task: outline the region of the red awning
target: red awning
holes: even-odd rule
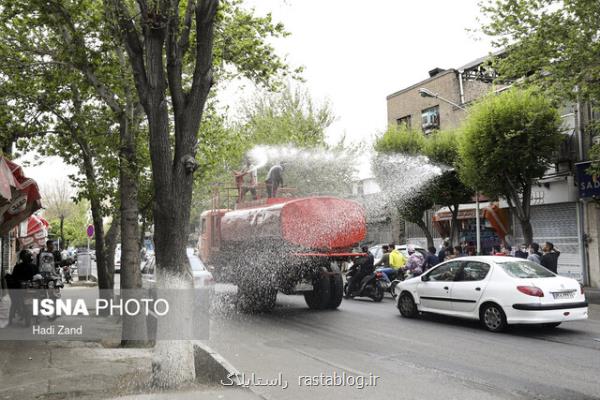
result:
[[[3,157],[0,157],[0,197],[0,234],[5,234],[26,219],[36,211],[42,208],[41,198],[37,184],[34,180],[26,177],[23,172],[22,168],[17,164]],[[10,188],[10,195],[7,193]]]
[[[487,220],[500,238],[502,239],[508,234],[509,226],[509,220],[507,210],[499,207],[498,203],[488,202],[483,202],[479,204],[479,211],[480,217]],[[450,232],[450,228],[449,224],[452,219],[452,214],[448,207],[443,207],[434,214],[432,220],[433,224],[440,233],[444,236],[448,236]],[[459,207],[458,220],[471,219],[476,219],[477,210],[475,202],[468,204],[461,204]]]
[[[48,235],[48,231],[49,223],[43,218],[32,214],[27,220],[22,223],[18,239],[22,247],[44,247]]]

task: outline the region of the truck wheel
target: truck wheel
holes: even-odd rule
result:
[[[318,276],[315,277],[313,281],[313,290],[310,292],[305,292],[304,294],[305,300],[310,309],[318,310],[328,308],[330,303],[331,287],[329,276],[320,273],[325,269],[321,268],[318,273]]]
[[[330,268],[330,272],[335,274],[330,276],[330,297],[329,302],[327,308],[332,309],[337,309],[341,303],[344,293],[344,285],[342,277],[339,266],[335,263],[331,263]]]

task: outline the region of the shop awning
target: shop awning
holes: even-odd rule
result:
[[[502,240],[508,234],[509,230],[509,218],[507,210],[501,207],[495,202],[479,202],[479,218],[486,219]],[[443,207],[434,214],[432,219],[434,225],[442,235],[447,236],[449,233],[449,224],[452,219],[452,213],[448,207]],[[476,203],[469,203],[459,205],[458,220],[475,219],[477,212],[477,207]]]
[[[0,234],[5,234],[26,219],[36,211],[42,208],[41,199],[37,183],[32,179],[25,176],[21,166],[1,156],[0,158]]]
[[[466,204],[460,204],[459,208],[458,217],[459,220],[466,219],[472,219],[476,218],[476,203],[468,203]],[[433,222],[452,221],[452,214],[449,207],[441,207],[433,216]],[[483,218],[484,216],[484,209],[492,204],[491,202],[479,202],[480,212],[480,217]]]
[[[48,235],[48,231],[49,223],[43,218],[32,214],[26,221],[22,222],[20,226],[18,239],[22,247],[44,247]]]

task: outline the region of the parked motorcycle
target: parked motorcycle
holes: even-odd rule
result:
[[[370,297],[376,302],[382,301],[385,291],[389,289],[389,285],[383,277],[384,273],[377,271],[363,278],[360,284],[359,289],[351,293],[349,291],[349,281],[357,272],[357,268],[353,265],[346,274],[346,281],[344,285],[344,294],[346,298],[361,297]]]

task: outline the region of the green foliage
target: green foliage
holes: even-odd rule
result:
[[[89,203],[83,201],[76,204],[75,203],[71,203],[69,216],[64,219],[64,227],[63,227],[65,239],[69,246],[78,247],[82,247],[87,245],[87,240],[86,229],[89,223],[88,216]],[[60,220],[57,215],[47,212],[45,216],[50,224],[49,236],[55,239],[60,237]],[[65,244],[61,244],[61,248],[65,246]]]
[[[377,140],[374,147],[376,151],[383,153],[403,153],[411,155],[415,155],[422,154],[425,147],[425,137],[421,132],[407,128],[404,124],[399,126],[392,126],[379,138]]]
[[[324,146],[325,138],[325,131],[334,121],[334,115],[328,103],[316,104],[307,91],[300,88],[294,90],[288,86],[280,93],[272,93],[261,96],[243,107],[243,115],[241,123],[238,127],[243,141],[249,144],[275,145],[287,143],[302,147]]]
[[[423,148],[423,152],[428,158],[434,162],[442,164],[449,167],[458,167],[459,155],[458,151],[460,131],[456,130],[447,130],[445,131],[436,131],[426,137]]]
[[[560,127],[561,123],[558,112],[547,99],[536,93],[535,89],[524,90],[512,89],[498,95],[492,94],[486,97],[472,107],[465,123],[463,135],[460,142],[459,153],[461,157],[460,173],[462,178],[468,185],[481,191],[492,197],[505,196],[516,202],[519,194],[523,194],[535,179],[541,178],[551,163],[561,141]]]
[[[220,182],[229,187],[233,186],[233,172],[241,169],[244,155],[257,145],[270,146],[293,146],[299,149],[315,149],[316,153],[325,149],[325,131],[334,120],[333,112],[327,103],[319,104],[315,102],[307,91],[299,88],[294,90],[288,86],[280,92],[266,92],[242,107],[242,115],[239,121],[231,122],[216,111],[215,103],[209,104],[206,115],[201,127],[201,139],[198,154],[200,173],[196,174],[196,186],[194,194],[194,204],[191,219],[195,220],[201,210],[211,207],[212,187],[211,183]],[[330,160],[326,161],[324,157],[317,157],[313,153],[313,164],[309,166],[288,159],[291,163],[286,171],[284,181],[287,186],[298,187],[303,194],[312,191],[334,191],[337,183],[349,181],[349,170],[332,169]],[[279,155],[276,160],[270,160],[270,164],[259,170],[259,183],[263,181],[272,162],[287,159]]]
[[[516,79],[523,78],[552,93],[559,98],[570,97],[574,99],[576,95],[574,88],[578,85],[580,94],[585,99],[600,99],[600,41],[598,35],[600,31],[600,3],[596,0],[486,0],[481,2],[481,8],[488,21],[482,28],[483,32],[493,38],[495,47],[506,51],[495,60],[495,66],[498,70],[501,79]]]

